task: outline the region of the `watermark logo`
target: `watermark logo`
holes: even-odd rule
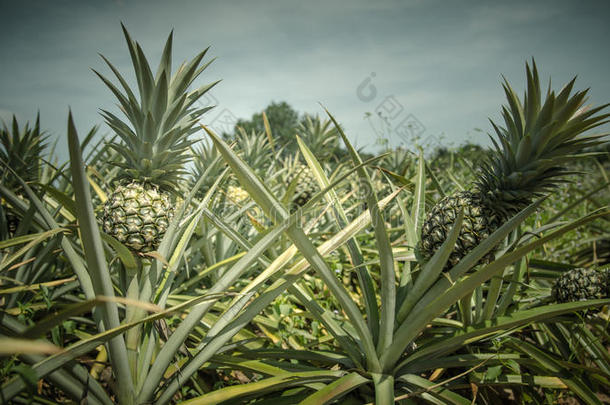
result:
[[[227,133],[232,133],[238,119],[228,108],[223,108],[220,112],[210,123],[209,125],[215,132],[220,134]]]
[[[426,130],[423,124],[412,114],[408,114],[404,119],[397,124],[394,130],[401,138],[405,142],[411,139],[419,139]],[[432,135],[427,136],[429,142],[433,139],[430,138],[438,139]]]
[[[364,79],[356,89],[356,93],[359,100],[363,102],[368,102],[372,101],[376,98],[377,94],[377,88],[372,83],[372,79],[375,78],[376,74],[377,73],[373,72],[369,76]]]
[[[395,96],[391,95],[388,96],[376,107],[375,112],[378,116],[382,117],[388,121],[393,121],[397,119],[401,114],[404,110],[403,105],[397,100]]]
[[[238,120],[237,116],[228,108],[219,108],[220,101],[208,90],[197,102],[202,109],[213,105],[215,108],[209,111],[204,117],[214,117],[208,121],[206,125],[212,129],[216,134],[232,133],[236,124],[237,124]]]
[[[427,146],[434,147],[440,145],[439,139],[435,136],[429,135],[422,139],[426,129],[425,125],[411,112],[410,113],[395,95],[391,94],[378,97],[379,93],[377,86],[374,83],[377,74],[372,72],[362,80],[360,84],[356,87],[356,95],[359,100],[364,103],[379,102],[373,110],[374,111],[365,113],[365,117],[368,121],[377,138],[375,143],[379,145],[387,146],[390,140],[398,140],[401,145],[408,146]]]
[[[213,95],[211,91],[207,91],[209,92],[204,93],[201,97],[197,102],[200,106],[201,107],[214,106],[218,106],[219,104],[219,100]]]

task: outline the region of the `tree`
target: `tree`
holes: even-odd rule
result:
[[[269,121],[274,139],[277,144],[283,146],[289,150],[294,150],[297,146],[295,137],[297,128],[299,124],[299,114],[287,102],[273,102],[266,107],[264,111]],[[262,112],[253,114],[251,120],[245,120],[241,119],[236,123],[234,132],[237,133],[237,127],[243,128],[247,133],[256,132],[262,132],[265,130],[262,116]]]

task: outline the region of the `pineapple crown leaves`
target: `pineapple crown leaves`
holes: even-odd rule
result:
[[[579,136],[584,132],[608,122],[609,114],[597,114],[609,104],[593,108],[585,107],[588,89],[571,94],[576,78],[567,83],[558,93],[552,92],[550,82],[543,104],[538,71],[535,63],[532,59],[532,68],[526,62],[527,87],[522,103],[505,77],[503,87],[509,105],[502,107],[503,127],[490,120],[497,138],[490,136],[494,149],[493,153],[480,167],[481,176],[475,186],[495,208],[507,215],[511,215],[529,204],[533,198],[549,191],[564,181],[563,176],[574,173],[565,168],[566,163],[588,154],[582,150],[598,145],[606,134],[589,135]]]
[[[190,175],[191,183],[195,184],[201,177],[205,175],[204,182],[201,189],[202,192],[207,192],[221,175],[225,169],[226,165],[220,153],[214,145],[213,143],[202,142],[190,148],[191,152],[194,157]]]
[[[258,133],[255,131],[247,132],[243,127],[237,127],[237,131],[235,135],[235,140],[238,147],[238,153],[247,164],[254,169],[263,172],[273,159],[274,152],[267,136],[263,133]]]
[[[45,142],[48,136],[45,132],[41,132],[40,127],[40,119],[38,114],[33,128],[31,128],[27,122],[21,131],[15,115],[13,115],[11,128],[3,122],[3,127],[0,131],[0,160],[2,163],[0,170],[0,179],[2,183],[8,185],[15,190],[19,190],[22,186],[20,181],[15,176],[19,176],[23,181],[28,182],[36,181],[39,176],[41,164],[41,156],[47,145]]]
[[[321,120],[319,116],[312,117],[307,114],[297,127],[297,131],[307,144],[314,154],[320,158],[324,159],[333,154],[339,147],[339,133],[336,127],[332,124],[331,120]]]
[[[101,113],[107,123],[121,139],[123,143],[110,145],[125,159],[115,165],[123,168],[120,179],[125,178],[154,183],[164,189],[170,189],[185,172],[182,168],[191,158],[189,147],[198,141],[189,139],[188,137],[199,130],[195,125],[200,117],[213,107],[195,107],[194,103],[219,82],[214,82],[189,91],[189,87],[194,81],[215,59],[205,63],[201,63],[209,48],[205,49],[188,62],[184,62],[172,76],[172,51],[173,31],[168,36],[157,71],[154,77],[140,44],[132,39],[126,28],[122,26],[135,74],[138,89],[139,99],[118,70],[108,59],[100,55],[113,73],[122,90],[110,80],[95,70],[93,70],[117,98],[121,110],[127,118],[127,122],[110,112],[102,109]]]

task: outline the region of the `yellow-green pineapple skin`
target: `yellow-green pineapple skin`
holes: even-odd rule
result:
[[[232,204],[240,205],[248,200],[249,196],[248,192],[239,186],[229,185],[226,192],[227,197]]]
[[[174,209],[168,193],[160,192],[158,188],[154,186],[137,182],[117,186],[104,205],[102,219],[104,232],[114,237],[135,252],[145,253],[155,250],[163,237],[173,216]]]

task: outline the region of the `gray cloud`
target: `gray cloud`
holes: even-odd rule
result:
[[[0,35],[3,53],[0,78],[0,108],[31,120],[39,108],[43,125],[64,139],[68,105],[72,107],[81,133],[100,121],[98,108],[113,108],[115,101],[89,68],[108,71],[96,53],[101,52],[131,78],[131,67],[118,22],[123,21],[156,65],[168,32],[174,28],[176,63],[211,45],[210,55],[219,57],[200,82],[224,79],[214,91],[220,110],[227,108],[237,117],[248,117],[272,101],[285,100],[302,112],[322,113],[318,102],[324,103],[345,126],[350,137],[360,146],[374,144],[374,137],[363,117],[365,112],[374,110],[386,96],[395,96],[406,114],[413,114],[426,128],[426,135],[442,135],[456,143],[468,138],[486,143],[486,135],[471,132],[476,126],[488,130],[487,117],[497,118],[503,96],[499,82],[502,73],[521,91],[523,87],[525,59],[535,56],[544,77],[552,76],[555,84],[563,83],[579,73],[578,87],[592,87],[592,103],[606,102],[610,87],[606,78],[610,56],[605,49],[610,31],[603,17],[608,15],[606,2],[544,1],[532,3],[519,0],[506,5],[485,2],[397,1],[306,2],[184,1],[171,3],[158,1],[81,2],[73,0],[60,2],[30,1],[2,4]],[[373,72],[378,95],[374,101],[362,102],[356,95],[357,86]],[[208,122],[218,113],[209,114]]]

